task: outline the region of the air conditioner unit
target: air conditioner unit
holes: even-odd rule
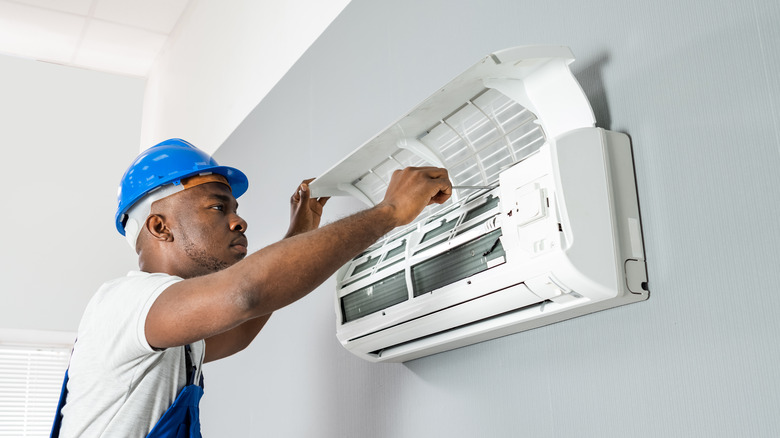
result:
[[[405,361],[648,298],[647,277],[630,139],[626,135],[593,127],[595,120],[589,102],[568,67],[574,58],[566,46],[515,47],[488,55],[310,184],[314,196],[351,195],[373,206],[382,200],[393,170],[409,166],[437,166],[447,168],[453,184],[472,188],[456,189],[448,203],[430,207],[416,222],[389,234],[338,271],[335,301],[338,339],[351,352],[370,361]]]

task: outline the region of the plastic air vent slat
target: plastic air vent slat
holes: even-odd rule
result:
[[[503,132],[510,132],[522,124],[530,122],[535,118],[531,112],[502,94],[494,90],[490,90],[473,100],[474,104],[482,110],[486,115],[498,125]]]
[[[455,234],[455,236],[458,236],[467,232],[479,226],[484,224],[496,216],[490,216],[492,217],[488,217],[483,220],[474,223],[460,228]],[[465,224],[466,222],[467,221],[462,222]]]
[[[506,135],[511,147],[511,149],[519,161],[529,156],[538,150],[545,143],[545,138],[541,130],[538,126],[524,126]]]
[[[454,228],[457,223],[458,218],[454,218],[448,221],[444,220],[440,226],[426,233],[420,243],[424,243],[433,239],[449,231]]]
[[[371,268],[377,264],[379,260],[379,259],[378,255],[377,257],[371,257],[359,265],[354,269],[353,275],[356,275],[367,270]]]
[[[490,194],[483,204],[480,205],[469,210],[464,219],[463,223],[469,222],[471,220],[497,207],[499,202],[499,198]]]
[[[477,326],[488,325],[492,321],[498,321],[511,315],[529,311],[533,309],[538,311],[548,304],[553,302],[549,300],[539,302],[518,308],[510,310],[506,312],[481,319],[475,320],[466,324],[453,327],[443,331],[437,332],[409,341],[387,346],[381,349],[369,352],[368,354],[378,358],[394,350],[398,350],[408,345],[423,344],[430,340],[432,341],[439,337],[444,337],[448,335],[455,336],[459,331]]]
[[[471,145],[473,149],[478,150],[497,139],[500,134],[493,123],[478,109],[472,105],[467,105],[452,116],[445,120],[446,124],[454,130]]]
[[[401,244],[397,247],[389,251],[388,252],[385,258],[386,260],[394,257],[404,252],[404,251],[406,247],[406,239],[404,239]]]
[[[459,246],[439,255],[418,264],[412,267],[412,279],[415,297],[430,292],[488,269],[490,261],[505,255],[503,248],[500,243],[501,230],[497,230],[479,238]]]
[[[478,153],[479,160],[482,164],[483,170],[487,181],[493,182],[498,180],[499,173],[506,168],[512,165],[513,161],[507,150],[506,143],[502,141],[498,142],[495,142]]]
[[[397,162],[401,164],[401,168],[410,167],[419,167],[429,165],[424,160],[417,156],[413,153],[407,150],[401,150],[392,156]]]
[[[377,273],[391,268],[396,266],[406,260],[402,258],[398,260],[382,266],[377,270]]]
[[[342,298],[342,305],[345,323],[387,308],[407,300],[408,298],[408,291],[406,285],[405,272],[401,271],[369,286],[358,290]]]
[[[442,157],[453,180],[462,185],[474,185],[491,184],[497,181],[500,172],[514,163],[521,160],[534,150],[523,151],[531,144],[541,139],[540,146],[544,139],[543,131],[533,122],[537,119],[532,113],[496,90],[486,90],[435,127],[430,132],[420,138],[420,141],[439,153]]]

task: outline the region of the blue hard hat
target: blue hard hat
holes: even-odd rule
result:
[[[120,234],[125,235],[124,223],[128,210],[138,201],[151,191],[168,184],[179,185],[182,178],[205,173],[212,173],[224,176],[231,186],[233,197],[238,198],[248,190],[248,180],[244,173],[234,168],[221,166],[209,155],[186,141],[174,138],[162,142],[146,150],[139,155],[126,171],[121,180],[118,193],[118,207],[115,217],[116,227]]]

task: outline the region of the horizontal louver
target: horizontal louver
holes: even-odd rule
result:
[[[52,426],[63,380],[70,356],[70,348],[36,348],[0,345],[0,437],[48,437]]]
[[[344,318],[344,323],[357,319],[407,300],[408,296],[404,270],[397,273],[371,285],[351,293],[342,298],[342,307]]]
[[[499,239],[501,235],[500,229],[424,261],[412,267],[411,271],[415,297],[419,296],[468,277],[488,269],[492,260],[503,257],[505,253]]]

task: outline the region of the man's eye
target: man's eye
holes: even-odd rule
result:
[[[212,206],[211,208],[219,211],[224,211],[224,206],[222,205],[214,205],[216,206]]]

